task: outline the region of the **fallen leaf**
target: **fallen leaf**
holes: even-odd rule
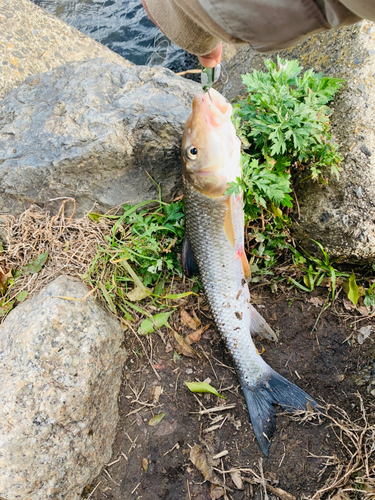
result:
[[[357,341],[359,345],[363,344],[366,339],[371,335],[372,331],[372,326],[370,325],[362,327],[361,327],[358,332]]]
[[[187,343],[183,337],[176,332],[173,332],[174,344],[175,348],[178,353],[183,355],[189,357],[193,358],[198,357],[198,353]]]
[[[155,426],[159,424],[164,418],[166,414],[164,413],[160,413],[160,414],[153,416],[148,422],[150,426]]]
[[[191,392],[198,393],[210,393],[215,395],[223,399],[226,399],[226,397],[222,395],[213,387],[207,383],[203,382],[185,382],[185,383]]]
[[[145,287],[135,287],[135,288],[126,294],[129,300],[133,302],[140,301],[149,296],[152,291],[148,289]]]
[[[14,303],[15,301],[13,300],[3,305],[2,306],[0,302],[0,317],[6,316],[13,308]]]
[[[127,261],[125,257],[122,258],[114,262],[121,262],[133,280],[135,285],[134,289],[130,292],[126,294],[130,301],[139,301],[148,296],[152,293],[152,290],[145,287],[135,272]]]
[[[353,305],[349,300],[345,299],[343,299],[343,304],[345,309],[349,311],[350,311],[354,310],[354,306]]]
[[[143,458],[142,461],[142,467],[145,472],[147,472],[148,468],[148,462],[147,458]]]
[[[185,340],[190,343],[197,342],[201,339],[202,334],[212,325],[210,324],[209,324],[205,326],[188,335],[188,336]]]
[[[201,322],[196,313],[194,309],[193,308],[192,313],[193,317],[196,324],[196,328],[198,328],[201,324]]]
[[[361,315],[366,316],[369,314],[370,310],[366,306],[362,305],[357,307],[358,313],[359,311]]]
[[[168,353],[172,351],[173,349],[173,348],[170,342],[168,341],[165,347],[165,351]]]
[[[349,290],[347,295],[350,301],[356,306],[359,298],[358,286],[356,282],[354,273],[353,270],[349,279]]]
[[[18,302],[22,302],[27,298],[28,294],[29,293],[25,290],[20,292],[16,295],[16,298]]]
[[[145,335],[155,332],[154,328],[158,329],[167,324],[169,318],[173,311],[161,313],[155,315],[151,318],[146,319],[143,321],[138,329],[138,335]]]
[[[197,468],[203,474],[204,478],[214,484],[222,486],[222,482],[219,477],[215,473],[212,467],[209,463],[208,458],[205,453],[201,445],[196,445],[191,448],[190,453],[190,459]]]
[[[310,303],[314,306],[317,307],[321,307],[324,303],[320,298],[316,297],[312,297],[308,299],[307,298],[306,302]]]
[[[6,291],[8,286],[8,279],[12,277],[12,272],[10,271],[6,273],[4,273],[0,272],[0,293],[5,294]]]
[[[155,364],[153,365],[156,370],[161,371],[165,369],[166,368],[165,364]]]
[[[172,420],[171,422],[165,421],[162,422],[158,428],[154,435],[160,437],[169,435],[173,433],[177,430],[178,426],[178,421],[176,420]]]
[[[48,256],[48,252],[47,252],[40,254],[37,258],[22,269],[22,273],[27,274],[25,275],[31,274],[35,274],[39,272],[40,271],[47,260]]]
[[[143,427],[144,425],[143,419],[142,418],[138,412],[135,415],[136,420],[139,427]]]
[[[242,490],[243,488],[243,483],[240,471],[236,470],[235,470],[230,473],[230,474],[233,482],[237,488],[237,489]]]
[[[154,386],[151,391],[151,398],[154,403],[158,403],[160,397],[163,392],[163,390],[161,386]]]
[[[216,484],[211,484],[210,491],[210,496],[211,500],[216,500],[224,496],[225,492],[224,488]]]
[[[189,315],[185,309],[181,309],[180,314],[181,319],[181,323],[187,326],[193,330],[196,330],[199,325],[197,325],[196,321]]]

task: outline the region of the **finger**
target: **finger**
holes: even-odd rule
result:
[[[212,51],[210,53],[203,56],[198,56],[198,58],[203,67],[209,68],[212,68],[216,66],[216,65],[220,63],[222,55],[222,42],[220,42],[220,44]]]

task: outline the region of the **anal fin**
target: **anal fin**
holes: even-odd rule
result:
[[[251,326],[250,333],[258,335],[263,338],[273,341],[279,341],[275,333],[265,320],[252,304],[250,304]]]

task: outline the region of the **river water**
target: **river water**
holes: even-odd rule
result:
[[[161,65],[176,71],[198,67],[197,58],[189,54],[170,42],[149,19],[143,8],[140,0],[32,0],[39,6],[103,44],[122,56],[136,64]]]

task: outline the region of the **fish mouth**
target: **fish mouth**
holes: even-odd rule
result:
[[[202,114],[205,122],[216,128],[226,121],[231,118],[232,112],[232,107],[220,93],[213,89],[211,89],[204,94],[199,94],[194,97],[193,102],[193,114]]]

